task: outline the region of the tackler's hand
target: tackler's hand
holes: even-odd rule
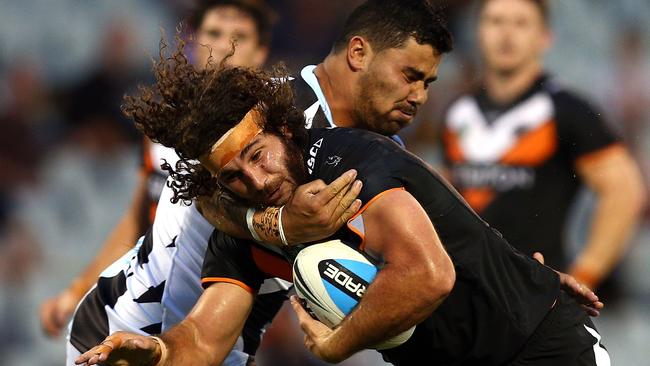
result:
[[[284,231],[289,244],[298,244],[310,242],[326,238],[332,235],[348,221],[361,207],[361,201],[357,199],[362,187],[361,181],[355,179],[357,174],[356,170],[349,170],[328,185],[321,180],[316,180],[298,187],[292,198],[284,207],[282,219]]]
[[[121,366],[143,366],[156,365],[160,359],[162,351],[161,346],[156,338],[120,331],[109,336],[100,344],[81,355],[75,360],[75,364],[93,365],[97,364]]]
[[[560,285],[562,289],[573,297],[583,308],[587,314],[593,317],[598,316],[604,305],[599,299],[597,295],[587,286],[578,282],[573,276],[556,270],[553,270],[560,276]],[[533,258],[542,264],[544,264],[544,258],[542,254],[538,252],[533,254]]]

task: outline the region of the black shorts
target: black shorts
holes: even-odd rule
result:
[[[591,320],[585,312],[569,295],[562,291],[555,305],[540,324],[523,349],[509,365],[514,366],[575,366],[610,366],[611,362],[607,351],[600,342],[601,338]]]

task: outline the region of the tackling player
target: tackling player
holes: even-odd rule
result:
[[[201,293],[199,277],[203,257],[212,228],[195,206],[172,205],[164,192],[161,206],[156,210],[159,194],[164,185],[166,174],[159,166],[162,158],[173,165],[178,158],[173,150],[158,144],[146,143],[145,171],[132,206],[105,245],[85,271],[69,288],[42,306],[42,321],[49,334],[56,335],[92,282],[98,282],[78,306],[70,326],[67,347],[67,364],[71,365],[75,357],[88,349],[116,329],[128,330],[142,334],[157,334],[181,320],[189,312]],[[228,63],[256,67],[265,59],[270,36],[271,12],[258,1],[229,0],[225,1],[204,1],[192,18],[197,42],[203,45],[196,48],[194,54],[196,65],[187,67],[201,69],[207,65],[211,48],[213,59],[218,60],[229,54]],[[342,184],[326,186],[318,182],[303,187],[303,202],[296,202],[295,207],[303,209],[318,206],[317,210],[306,210],[326,217],[318,221],[319,216],[300,219],[301,232],[309,232],[309,228],[316,228],[324,236],[329,235],[336,224],[345,220],[346,210],[352,203],[355,208],[354,197],[343,195],[355,177],[349,174],[342,177]],[[260,330],[276,313],[285,296],[286,284],[279,281],[270,281],[262,292],[239,344],[231,354],[227,365],[241,365],[251,361],[259,342]],[[135,237],[144,231],[148,219],[153,221],[152,227],[134,249],[126,244],[136,242]],[[99,271],[120,256],[118,260],[98,277]],[[232,56],[232,41],[236,41],[237,47]],[[354,189],[348,193],[354,195]]]
[[[173,163],[178,159],[173,150],[145,140],[144,144],[143,167],[131,204],[93,259],[80,274],[71,282],[69,286],[54,297],[47,300],[41,305],[40,316],[42,327],[48,336],[57,336],[67,323],[76,306],[89,289],[95,284],[101,271],[130,250],[139,238],[153,222],[157,204],[167,176],[160,168],[161,158]],[[231,52],[232,40],[236,41],[237,47],[233,55],[229,57],[229,64],[253,67],[259,67],[265,62],[270,42],[272,26],[274,16],[271,10],[258,1],[230,0],[201,0],[189,19],[189,24],[195,35],[196,43],[205,46],[197,46],[193,51],[194,64],[199,68],[207,66],[211,51],[212,62],[216,62]]]

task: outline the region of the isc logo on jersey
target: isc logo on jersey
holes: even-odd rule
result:
[[[315,160],[319,150],[322,147],[323,139],[322,137],[321,139],[317,140],[312,146],[309,151],[310,156],[307,162],[308,169],[308,173],[311,174],[313,173],[313,169],[315,165]]]
[[[334,327],[348,314],[354,309],[377,274],[377,267],[359,252],[338,240],[333,240],[326,242],[309,246],[299,252],[293,266],[293,277],[297,296],[304,300],[311,313],[319,320],[330,327]],[[410,338],[415,328],[413,327],[405,332],[374,347],[381,350],[395,347],[403,343]]]

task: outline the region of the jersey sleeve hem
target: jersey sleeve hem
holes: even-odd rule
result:
[[[365,246],[365,232],[354,226],[352,222],[356,219],[373,203],[381,197],[388,193],[398,190],[405,190],[405,187],[398,187],[394,188],[388,189],[381,192],[376,195],[359,210],[353,217],[348,220],[347,225],[348,229],[350,230],[361,238],[361,243],[359,247],[360,250],[363,250]]]
[[[579,156],[575,160],[575,165],[580,166],[596,161],[614,152],[617,152],[625,149],[624,145],[619,142],[614,142],[610,144],[590,152],[585,153]]]
[[[240,281],[234,279],[223,277],[206,277],[201,279],[201,282],[204,289],[208,287],[214,283],[222,282],[234,284],[242,288],[252,294],[256,294],[251,287]]]

